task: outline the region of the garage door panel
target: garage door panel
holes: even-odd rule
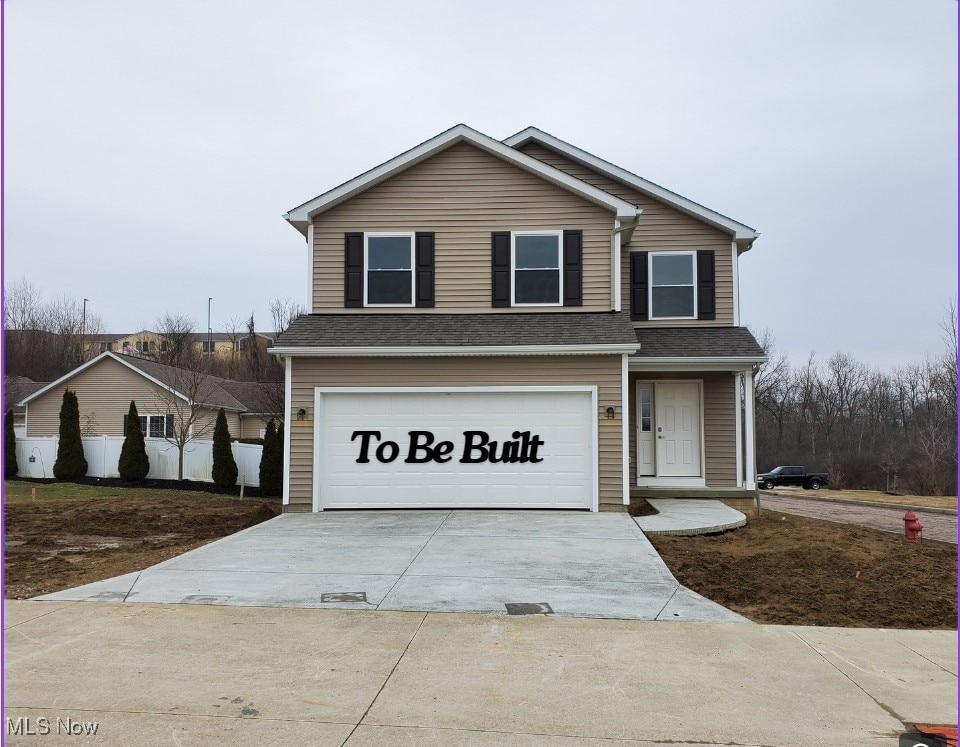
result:
[[[538,507],[593,508],[596,487],[595,416],[592,392],[406,392],[374,393],[320,392],[317,401],[319,504],[320,508],[407,507]],[[537,455],[543,461],[516,463],[463,463],[466,430],[487,433],[488,445],[496,442],[496,456],[501,458],[504,441],[514,441],[513,432],[528,432],[541,440]],[[410,448],[410,431],[426,431],[433,435],[432,447],[445,440],[454,443],[449,462],[406,463]],[[385,463],[377,460],[376,449],[387,440],[400,447],[395,460]],[[361,437],[351,440],[356,431],[379,431],[380,439],[370,437],[366,463],[360,463]],[[418,449],[415,456],[423,457],[424,449]]]

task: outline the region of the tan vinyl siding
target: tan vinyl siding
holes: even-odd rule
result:
[[[703,384],[703,410],[705,482],[707,487],[731,487],[736,485],[736,436],[735,387],[736,379],[732,373],[724,372],[698,374],[682,373],[630,373],[629,400],[630,477],[631,485],[636,485],[636,428],[637,420],[636,397],[636,381],[674,380],[701,380]]]
[[[381,312],[385,309],[344,309],[344,236],[345,232],[428,231],[435,232],[435,308],[390,308],[396,313],[542,311],[543,307],[491,308],[491,231],[583,229],[583,307],[556,307],[557,311],[599,311],[611,309],[610,255],[614,213],[465,143],[460,143],[360,194],[317,217],[314,222],[314,263],[313,310],[317,313],[348,313]]]
[[[241,438],[261,438],[260,431],[266,429],[269,418],[263,418],[259,416],[245,416],[241,418]],[[280,426],[282,429],[282,422]]]
[[[217,417],[218,415],[218,410],[203,410],[194,422],[193,427],[193,438],[205,440],[212,440]],[[241,437],[241,433],[240,418],[238,412],[225,410],[225,415],[227,422],[228,428],[231,438],[237,438]]]
[[[123,436],[123,422],[131,401],[135,401],[140,415],[164,414],[167,409],[154,384],[115,360],[106,358],[27,404],[27,436],[57,436],[59,432],[59,417],[64,389],[70,389],[77,394],[82,435],[93,435]],[[239,436],[239,419],[236,413],[228,411],[227,416],[231,435]],[[212,411],[202,415],[203,423],[211,422],[208,434],[202,438],[212,438],[212,428],[218,411]]]
[[[622,436],[620,419],[609,420],[602,413],[610,404],[621,411],[621,355],[605,356],[447,357],[399,358],[297,358],[293,361],[291,413],[303,408],[309,413],[304,421],[291,418],[291,447],[290,504],[312,504],[314,404],[315,386],[385,387],[390,386],[531,386],[594,385],[598,387],[599,466],[599,504],[622,505]]]
[[[677,210],[646,195],[534,143],[528,143],[519,150],[643,209],[643,213],[629,245],[624,246],[621,259],[622,300],[625,310],[629,311],[629,251],[711,250],[715,251],[716,293],[716,321],[682,320],[636,322],[634,326],[729,326],[733,324],[733,296],[734,290],[731,236],[695,218]]]

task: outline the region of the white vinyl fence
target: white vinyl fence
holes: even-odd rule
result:
[[[33,478],[53,478],[53,467],[56,460],[58,437],[25,437],[16,441],[18,476]],[[84,454],[88,464],[87,477],[100,477],[119,478],[118,463],[124,437],[96,436],[82,438]],[[146,451],[151,465],[147,479],[178,479],[178,451],[176,446],[163,439],[145,438]],[[212,440],[195,440],[185,444],[183,477],[190,480],[212,482]],[[237,485],[259,486],[259,469],[262,445],[232,442],[232,450],[238,469]]]

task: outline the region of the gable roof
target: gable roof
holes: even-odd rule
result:
[[[635,220],[640,211],[636,207],[621,199],[502,143],[463,124],[459,124],[421,144],[289,211],[283,217],[305,235],[313,217],[333,207],[403,171],[460,142],[465,142],[576,194],[593,203],[609,209],[615,213],[617,218],[629,221]]]
[[[107,351],[21,399],[18,404],[24,405],[60,385],[70,380],[83,371],[96,365],[107,358],[112,359],[164,389],[168,390],[181,399],[189,402],[189,397],[178,389],[187,370],[159,363],[143,358]],[[204,375],[197,392],[197,402],[203,406],[241,412],[249,410],[248,405],[235,394],[244,391],[243,400],[249,396],[246,389],[231,385],[247,383],[234,381],[210,375]]]
[[[535,127],[531,126],[505,139],[503,143],[513,148],[518,148],[530,141],[534,141],[545,147],[673,207],[678,210],[701,220],[719,229],[731,234],[743,250],[748,250],[759,234],[756,230],[684,197],[570,144]]]

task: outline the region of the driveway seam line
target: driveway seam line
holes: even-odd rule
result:
[[[941,665],[908,645],[894,636],[894,640],[909,651],[929,662],[929,663],[945,672],[952,677],[956,678],[957,675]]]
[[[401,581],[408,571],[416,561],[429,543],[436,535],[440,529],[451,516],[454,511],[450,510],[434,531],[423,544],[418,552],[403,571],[397,577],[396,581],[384,595],[376,606],[378,610],[383,602]]]
[[[667,601],[654,617],[653,620],[659,620],[660,616],[672,600],[676,595],[681,587],[682,586],[678,584],[671,595]]]
[[[142,570],[138,572],[137,571],[137,575],[130,587],[123,598],[122,603],[128,602],[127,601],[134,588],[139,581],[143,572]]]
[[[398,659],[364,712],[353,728],[341,744],[341,747],[346,744],[366,717],[383,691],[412,644],[419,632],[427,617],[430,613],[424,612],[420,622]]]
[[[49,615],[77,604],[83,600],[37,600],[46,603],[56,604],[59,601],[64,605],[48,611],[30,618],[14,625],[2,628],[5,630],[13,630],[20,626]],[[34,599],[27,599],[25,600],[3,600],[6,601],[34,601]],[[2,618],[7,618],[5,610]]]
[[[907,721],[887,705],[879,701],[862,686],[854,680],[808,641],[796,630],[791,630],[790,632],[847,680],[862,692],[882,710],[898,721],[905,730],[909,730],[910,727]]]

